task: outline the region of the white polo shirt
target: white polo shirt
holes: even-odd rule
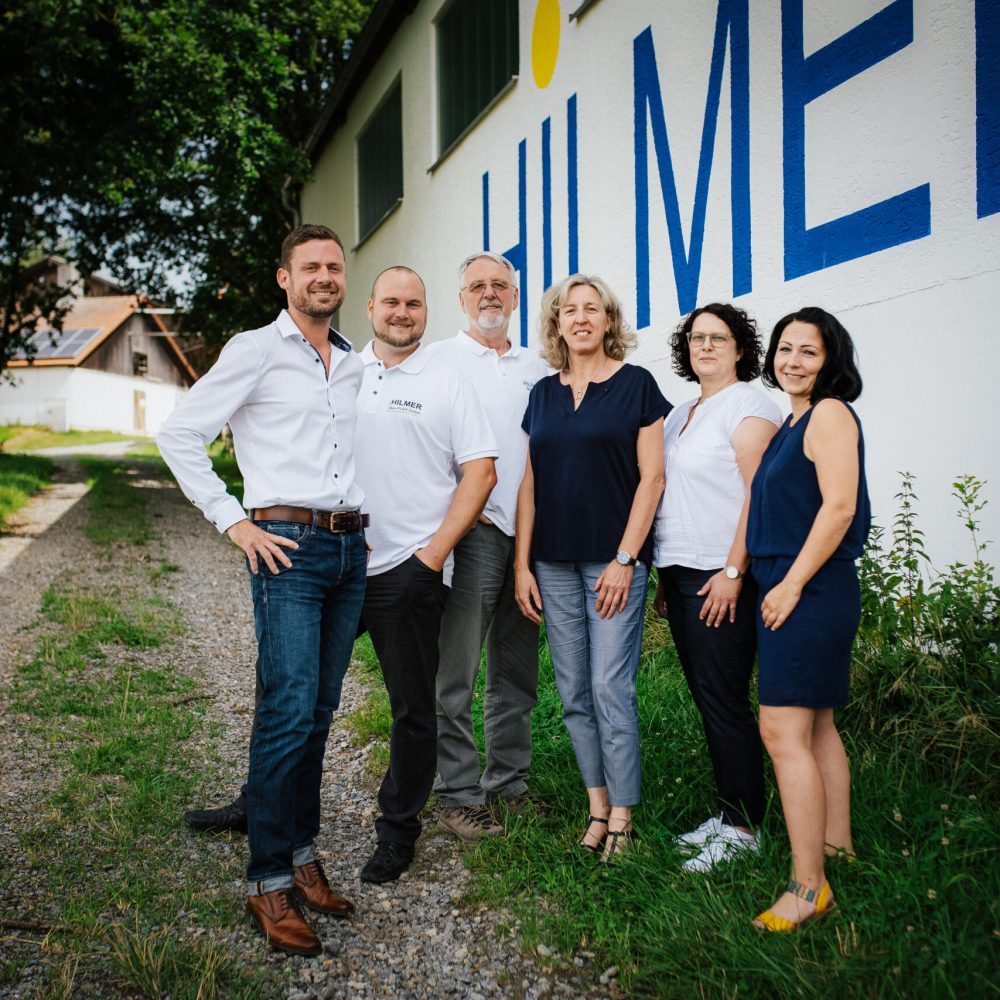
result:
[[[362,363],[348,341],[331,329],[331,361],[328,375],[318,353],[309,343],[285,309],[271,325],[238,334],[226,344],[214,366],[194,384],[157,434],[157,445],[184,493],[221,532],[247,516],[243,508],[287,505],[331,511],[360,509],[365,496],[356,481],[353,443],[356,419],[356,399],[362,376]],[[243,505],[229,493],[213,469],[205,449],[228,421],[232,429],[237,460],[244,477]]]
[[[372,522],[365,535],[373,549],[368,568],[369,576],[395,568],[428,543],[447,514],[459,479],[459,465],[476,459],[497,457],[498,449],[489,421],[468,380],[457,370],[434,356],[422,345],[404,361],[387,369],[377,357],[370,342],[362,351],[363,381],[358,400],[358,423],[355,444],[358,482],[362,485]],[[450,554],[444,568],[444,582],[450,585],[453,559]]]
[[[514,536],[517,493],[524,474],[529,438],[521,427],[530,391],[534,384],[549,373],[548,367],[534,351],[513,343],[501,357],[494,350],[479,343],[464,330],[453,338],[428,345],[428,351],[461,371],[470,381],[487,414],[499,447],[499,457],[496,463],[497,482],[486,504],[484,514],[508,536]]]

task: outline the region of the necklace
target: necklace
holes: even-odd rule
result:
[[[578,388],[574,386],[571,375],[567,372],[569,384],[574,393],[574,397],[576,401],[581,401],[586,390],[591,381],[598,382],[605,371],[611,359],[606,358],[600,369],[598,370],[593,379],[587,379],[582,386]]]

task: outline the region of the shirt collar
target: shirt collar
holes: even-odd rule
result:
[[[283,338],[296,337],[305,339],[303,334],[286,309],[282,309],[276,321],[277,327]],[[351,353],[354,346],[334,328],[329,327],[329,339],[332,345],[347,353]]]
[[[458,332],[458,340],[464,347],[476,356],[483,356],[489,352],[493,352],[492,348],[482,344],[474,338],[466,331],[463,330]],[[508,339],[509,348],[502,357],[517,357],[521,350],[521,346],[509,338]]]
[[[428,360],[426,349],[422,341],[415,351],[389,370],[399,369],[408,374],[417,374],[422,371]],[[363,348],[360,356],[365,366],[381,363],[374,351],[373,347],[374,339]]]

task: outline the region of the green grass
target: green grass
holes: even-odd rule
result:
[[[12,513],[25,505],[32,496],[51,482],[53,464],[49,459],[39,456],[10,455],[0,452],[0,529],[2,529],[6,519]]]
[[[137,440],[136,435],[127,435],[110,431],[95,430],[79,431],[73,430],[61,432],[39,425],[15,425],[0,426],[0,447],[9,452],[16,451],[31,451],[47,448],[76,446],[121,441]]]
[[[771,799],[761,854],[752,861],[722,866],[709,876],[685,874],[671,837],[694,827],[715,810],[710,767],[701,726],[671,647],[644,655],[638,685],[644,768],[643,801],[634,818],[642,837],[638,850],[613,866],[603,866],[574,845],[584,828],[586,799],[566,733],[547,655],[543,656],[539,704],[534,713],[533,789],[544,800],[546,816],[533,812],[514,818],[505,838],[487,841],[468,855],[478,879],[477,899],[513,908],[529,948],[542,941],[565,962],[581,949],[597,952],[599,963],[618,965],[624,987],[635,995],[663,997],[951,997],[996,995],[994,964],[1000,915],[990,892],[1000,883],[996,832],[997,813],[986,777],[972,769],[948,782],[920,767],[910,747],[873,748],[846,711],[841,722],[853,768],[857,863],[832,862],[829,877],[840,902],[840,912],[794,936],[759,935],[748,921],[775,898],[788,873],[788,847],[776,795]]]
[[[136,995],[183,999],[274,996],[282,972],[259,958],[249,962],[231,950],[231,928],[245,928],[245,918],[218,887],[239,874],[213,870],[211,856],[192,852],[180,812],[200,794],[208,775],[188,754],[189,739],[201,725],[198,682],[171,669],[169,654],[150,656],[181,636],[182,620],[156,586],[178,568],[166,562],[152,568],[136,556],[136,546],[147,541],[146,504],[127,471],[118,463],[95,460],[87,465],[91,483],[88,534],[134,570],[118,589],[91,589],[67,580],[49,588],[43,597],[41,633],[34,656],[18,667],[10,694],[11,710],[19,714],[31,745],[42,749],[60,779],[53,793],[39,805],[36,825],[21,832],[20,841],[45,901],[44,919],[56,926],[43,953],[50,974],[42,995],[72,997],[86,986],[90,995]],[[37,954],[12,949],[0,965],[0,983],[17,983],[26,965],[38,961]],[[0,871],[0,883],[13,877],[10,870]]]
[[[103,554],[110,557],[120,546],[143,546],[149,540],[149,528],[147,518],[147,499],[142,491],[132,488],[132,483],[139,478],[140,473],[117,460],[86,456],[79,459],[87,473],[90,487],[87,497],[90,515],[85,531],[88,538],[99,545]]]

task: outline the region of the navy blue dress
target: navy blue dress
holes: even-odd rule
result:
[[[855,561],[861,556],[872,518],[864,468],[864,443],[859,420],[859,480],[855,516],[840,545],[804,588],[800,601],[777,632],[764,627],[759,604],[757,608],[759,700],[762,705],[822,708],[844,705],[848,699],[851,650],[861,614],[860,592]],[[789,417],[769,444],[753,481],[747,528],[747,546],[752,558],[752,573],[759,586],[761,602],[771,588],[781,582],[803,546],[823,501],[814,464],[804,453],[803,439],[814,408],[810,408],[794,425]]]

